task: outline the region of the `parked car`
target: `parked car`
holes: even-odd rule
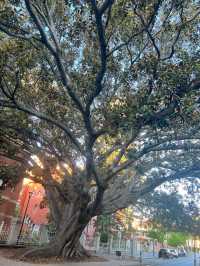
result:
[[[173,256],[168,249],[164,248],[163,248],[159,250],[158,257],[161,258],[173,258]]]
[[[176,249],[169,249],[170,254],[175,258],[178,258],[179,254],[178,256],[178,253]]]
[[[187,253],[184,248],[180,249],[179,248],[178,255],[178,256],[183,257],[187,255]]]

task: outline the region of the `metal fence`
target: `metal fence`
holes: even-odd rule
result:
[[[42,245],[49,242],[50,241],[54,238],[55,232],[56,231],[50,230],[49,230],[48,226],[42,225],[31,225],[27,223],[22,224],[22,222],[18,221],[13,221],[15,222],[7,223],[1,222],[0,225],[0,244],[11,245]]]
[[[30,224],[26,222],[23,224],[19,221],[13,221],[15,222],[9,223],[0,222],[0,244],[4,245],[35,246],[39,246],[44,245],[54,240],[55,234],[55,230],[53,226],[49,225],[36,225]],[[96,253],[114,255],[119,250],[122,255],[129,256],[139,256],[140,251],[142,247],[138,241],[124,239],[121,237],[111,237],[107,243],[101,243],[99,235],[88,237],[88,235],[83,233],[80,239],[82,245],[88,250],[92,251]]]
[[[29,246],[29,245],[33,246],[37,245],[38,246],[44,245],[54,240],[55,234],[55,228],[51,225],[35,225],[27,223],[28,222],[23,223],[20,221],[15,221],[11,223],[7,223],[3,222],[0,221],[0,244],[3,245],[10,245]],[[96,252],[99,246],[99,238],[98,236],[90,238],[86,237],[85,233],[84,235],[83,233],[80,240],[83,246],[87,249]]]

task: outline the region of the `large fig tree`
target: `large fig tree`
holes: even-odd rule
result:
[[[151,0],[147,1],[135,0],[82,0],[78,1],[50,0],[1,1],[0,24],[0,55],[1,59],[0,70],[0,94],[1,128],[6,140],[16,140],[28,172],[34,180],[44,185],[52,218],[56,227],[56,239],[46,247],[29,252],[25,256],[62,256],[67,258],[87,254],[78,241],[85,227],[92,217],[104,213],[110,213],[136,203],[136,200],[166,181],[183,178],[198,178],[200,173],[199,158],[199,91],[200,87],[199,68],[199,1]]]

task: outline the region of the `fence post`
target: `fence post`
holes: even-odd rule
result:
[[[112,234],[110,234],[109,242],[108,251],[109,256],[112,252],[113,238]]]
[[[39,234],[40,236],[38,245],[39,244],[40,245],[48,242],[48,233],[46,229],[46,226],[44,225],[40,225],[39,230]]]
[[[141,240],[140,241],[140,257],[139,258],[140,266],[142,265],[142,258],[143,246]]]
[[[133,257],[134,256],[134,252],[133,251],[134,249],[133,244],[134,246],[133,239],[131,239],[130,242],[130,256]]]
[[[118,231],[118,238],[119,236],[118,245],[118,249],[121,250],[121,243],[122,235],[120,231]]]
[[[193,245],[194,251],[193,250],[194,253],[194,266],[197,266],[197,260],[196,247],[196,237],[194,237],[194,247]]]
[[[0,235],[1,233],[4,225],[4,221],[2,221],[0,227]]]
[[[100,235],[97,235],[96,246],[96,251],[97,253],[100,249]]]
[[[20,228],[19,229],[20,225],[17,220],[18,219],[14,218],[13,219],[10,225],[10,229],[9,227],[10,231],[8,236],[7,243],[9,245],[16,245],[17,241]]]
[[[153,258],[155,255],[155,240],[153,238]]]

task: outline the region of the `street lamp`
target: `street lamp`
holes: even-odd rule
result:
[[[26,216],[26,215],[30,201],[31,198],[33,194],[33,192],[29,192],[29,195],[26,207],[22,221],[22,222],[19,233],[16,244],[18,245],[21,235],[24,223]]]

